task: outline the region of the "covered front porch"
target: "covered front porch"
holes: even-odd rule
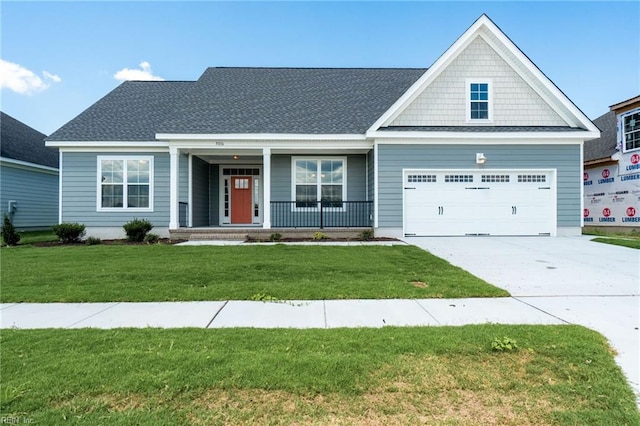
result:
[[[268,234],[286,230],[364,229],[373,227],[374,211],[373,194],[372,149],[357,148],[329,150],[309,149],[301,150],[264,148],[254,149],[191,146],[187,147],[170,147],[170,231],[189,230],[215,229],[230,235],[239,230],[242,235],[259,230],[267,230]]]

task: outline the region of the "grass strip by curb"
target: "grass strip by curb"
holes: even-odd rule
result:
[[[481,424],[521,425],[540,424],[596,424],[639,425],[640,419],[633,395],[601,334],[578,326],[534,326],[474,325],[461,327],[435,327],[313,330],[201,329],[27,330],[2,330],[0,341],[2,391],[0,403],[3,416],[30,418],[34,424],[212,424]],[[493,352],[491,342],[504,336],[518,343],[518,351]]]

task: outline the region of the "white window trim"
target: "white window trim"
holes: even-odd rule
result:
[[[466,114],[466,122],[469,124],[493,124],[493,81],[489,78],[467,78],[465,81],[466,86],[465,90]],[[471,84],[488,84],[488,119],[471,119]]]
[[[154,156],[125,156],[117,155],[115,156],[97,156],[96,183],[97,183],[96,192],[96,212],[153,212],[154,200]],[[125,166],[123,182],[123,202],[127,202],[127,192],[126,165],[127,160],[147,160],[149,163],[149,208],[111,207],[102,207],[102,184],[101,180],[102,172],[102,160],[123,160]]]
[[[636,109],[632,110],[624,113],[619,116],[618,124],[619,138],[622,150],[623,153],[639,151],[640,147],[637,148],[627,149],[626,146],[625,128],[624,121],[627,116],[639,113],[640,110]]]
[[[343,173],[342,194],[342,201],[347,201],[347,156],[291,156],[291,196],[292,206],[291,211],[296,212],[314,212],[319,210],[318,207],[296,207],[296,161],[301,160],[313,161],[332,160],[342,160],[344,169]],[[331,208],[330,211],[341,212],[345,211],[345,206],[344,203],[342,208]],[[317,191],[320,191],[321,183],[316,182]],[[319,198],[321,194],[317,193],[317,197]]]

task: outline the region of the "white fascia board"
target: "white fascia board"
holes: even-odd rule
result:
[[[139,149],[167,147],[169,146],[166,142],[158,141],[46,141],[44,146],[51,147],[66,148],[70,147],[87,148],[134,148]]]
[[[376,144],[399,145],[441,145],[445,146],[450,145],[539,145],[582,145],[584,141],[583,138],[566,138],[560,139],[556,138],[542,139],[532,134],[530,137],[524,138],[519,137],[515,138],[504,137],[498,138],[487,137],[477,138],[451,138],[447,139],[430,137],[426,138],[392,138],[376,139]]]
[[[493,42],[486,37],[482,37],[482,30],[485,29],[493,35],[511,52],[552,95],[557,98],[560,102],[573,117],[568,117],[566,113],[558,110],[545,94],[537,93],[566,121],[579,127],[583,127],[592,132],[597,132],[599,137],[599,130],[538,68],[487,16],[483,14],[445,51],[421,77],[370,127],[366,134],[369,138],[371,132],[392,122],[414,99],[418,97],[431,82],[446,69],[449,64],[477,37],[481,37],[522,77],[535,90],[535,85],[530,84],[530,79],[520,73],[509,58],[505,58]]]
[[[366,139],[363,134],[361,139],[355,140],[351,139],[347,140],[319,140],[316,138],[312,140],[249,140],[245,139],[239,140],[181,140],[179,141],[173,140],[169,143],[171,147],[175,147],[181,149],[205,149],[214,151],[245,150],[261,150],[266,147],[275,150],[283,149],[286,150],[298,150],[312,149],[316,150],[320,149],[325,150],[371,150],[373,146],[372,140]]]
[[[599,133],[587,131],[581,132],[520,132],[516,134],[507,132],[432,132],[410,131],[378,131],[368,133],[368,137],[388,143],[386,140],[393,139],[395,143],[414,143],[413,141],[420,139],[424,143],[444,143],[448,144],[457,141],[461,143],[473,144],[477,142],[484,143],[488,140],[506,140],[511,142],[523,140],[530,141],[538,141],[542,144],[548,144],[550,140],[558,140],[559,143],[567,143],[571,141],[581,142],[599,137]]]
[[[157,133],[155,139],[166,141],[177,141],[186,140],[190,141],[211,140],[218,140],[222,141],[231,140],[263,140],[267,141],[280,140],[293,140],[297,141],[304,140],[364,140],[366,137],[362,134],[264,134],[260,133],[254,134],[189,134],[179,134]]]
[[[487,16],[483,14],[480,18],[451,45],[432,65],[367,131],[367,135],[381,127],[387,125],[395,119],[414,99],[418,97],[429,84],[446,69],[446,68],[471,42],[480,28],[487,21],[491,22]]]
[[[38,171],[42,171],[53,172],[57,174],[59,171],[58,169],[53,167],[32,163],[24,161],[12,159],[4,157],[0,157],[0,163],[4,163],[8,165],[16,166],[20,168],[27,169],[33,169]]]
[[[577,108],[557,86],[512,42],[490,19],[486,18],[485,28],[501,42],[528,70],[562,105],[573,117],[573,120],[562,111],[559,111],[544,93],[539,92],[534,84],[531,84],[530,79],[518,72],[517,67],[514,67],[511,60],[503,55],[494,45],[493,41],[483,36],[483,40],[489,44],[499,56],[501,56],[515,71],[519,75],[546,101],[548,105],[566,121],[571,124],[582,126],[590,131],[599,132],[599,130],[583,112]]]

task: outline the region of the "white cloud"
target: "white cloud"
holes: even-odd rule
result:
[[[61,79],[59,76],[52,74],[47,71],[43,71],[44,80],[32,71],[18,64],[0,59],[0,88],[7,88],[17,93],[30,95],[47,89],[51,84],[49,82],[60,83]]]
[[[146,61],[139,63],[140,69],[134,69],[124,68],[114,74],[114,78],[120,81],[136,80],[149,81],[164,81],[165,79],[161,77],[154,75],[151,69],[151,65]]]
[[[45,70],[43,73],[44,77],[56,83],[60,83],[62,81],[60,77],[58,75],[52,74]]]

